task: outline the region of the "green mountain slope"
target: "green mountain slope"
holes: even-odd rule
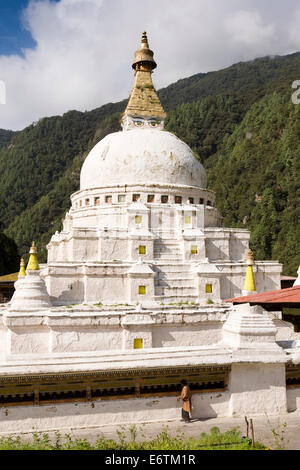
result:
[[[0,276],[11,273],[18,272],[19,270],[20,260],[18,252],[18,248],[15,242],[2,233],[0,233]]]
[[[8,146],[13,136],[17,134],[17,131],[13,131],[9,130],[0,129],[0,148]]]
[[[297,239],[299,228],[297,209],[299,186],[298,168],[300,135],[299,130],[299,108],[291,103],[292,82],[300,77],[300,53],[284,57],[258,59],[248,63],[240,63],[219,72],[195,75],[160,90],[159,94],[168,113],[166,127],[191,146],[207,168],[210,188],[218,193],[217,204],[228,226],[246,227],[252,230],[251,244],[257,259],[280,259],[284,264],[285,273],[294,275],[299,261]],[[119,103],[109,104],[90,112],[71,111],[63,115],[44,119],[13,136],[9,145],[0,150],[0,219],[7,235],[16,241],[21,254],[26,254],[33,238],[37,242],[41,261],[46,261],[46,245],[55,231],[61,229],[61,219],[70,205],[69,196],[79,188],[80,169],[84,159],[93,145],[109,133],[120,129],[119,119],[127,104],[125,100]]]
[[[253,105],[231,135],[226,136],[218,153],[207,161],[208,177],[211,185],[217,193],[217,204],[225,220],[226,226],[248,227],[251,231],[251,244],[257,259],[278,259],[285,264],[284,269],[286,273],[295,273],[300,263],[300,187],[299,183],[300,165],[300,107],[292,104],[290,94],[274,92]]]

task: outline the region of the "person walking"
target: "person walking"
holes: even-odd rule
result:
[[[190,414],[191,412],[191,400],[192,394],[189,386],[186,380],[181,380],[181,382],[182,388],[180,397],[178,397],[178,400],[182,400],[183,401],[182,412],[182,419],[186,422],[191,422]]]

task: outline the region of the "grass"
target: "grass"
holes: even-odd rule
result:
[[[63,437],[57,431],[52,439],[46,434],[34,433],[31,440],[27,441],[23,439],[19,436],[15,437],[6,437],[0,438],[0,450],[100,450],[202,450],[264,450],[265,446],[258,442],[252,448],[250,439],[242,438],[241,434],[238,427],[221,434],[219,428],[214,427],[210,430],[210,434],[203,433],[197,438],[192,437],[186,438],[183,433],[178,431],[175,437],[169,434],[168,427],[165,427],[155,438],[146,440],[142,432],[141,438],[137,439],[137,427],[134,425],[127,430],[123,426],[117,432],[118,440],[108,439],[103,435],[97,436],[96,442],[92,443],[85,439],[73,438],[67,434]]]

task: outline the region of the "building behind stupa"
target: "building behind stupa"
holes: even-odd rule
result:
[[[99,426],[103,424],[156,421],[179,418],[176,399],[180,390],[180,379],[187,379],[193,393],[193,416],[199,418],[218,416],[243,416],[247,414],[280,414],[297,409],[300,396],[299,338],[289,323],[283,322],[280,316],[249,305],[233,307],[223,301],[244,294],[280,289],[281,266],[277,261],[255,261],[249,246],[250,232],[243,229],[224,228],[221,216],[215,206],[215,194],[208,190],[205,169],[189,147],[173,134],[163,129],[166,115],[151,80],[156,64],[145,33],[133,63],[134,83],[127,107],[122,118],[122,131],[108,135],[91,150],[81,169],[80,189],[71,196],[71,206],[63,222],[63,230],[53,236],[49,244],[47,265],[39,267],[36,246],[32,245],[26,270],[22,262],[13,299],[0,312],[0,432],[62,429]]]

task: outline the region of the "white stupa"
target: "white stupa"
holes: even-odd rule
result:
[[[71,196],[72,205],[65,218],[62,232],[54,234],[48,246],[48,266],[42,273],[54,305],[96,302],[105,304],[157,302],[165,304],[183,302],[205,303],[209,301],[217,302],[238,295],[242,292],[246,268],[245,260],[249,245],[250,234],[247,230],[224,228],[219,214],[215,206],[215,194],[207,189],[207,181],[205,169],[189,147],[173,134],[164,130],[164,122],[166,115],[153,86],[151,74],[156,65],[144,32],[140,49],[136,52],[133,66],[135,77],[133,89],[122,120],[122,131],[108,135],[93,148],[82,166],[80,178],[80,190]],[[255,279],[261,291],[279,288],[281,266],[277,263],[257,261],[255,267]],[[145,285],[141,277],[140,284],[135,280],[133,289],[132,267],[140,258],[154,272]]]
[[[71,196],[71,207],[63,222],[63,230],[53,236],[48,246],[48,263],[40,268],[33,245],[26,273],[22,265],[12,302],[0,310],[0,433],[61,429],[96,427],[100,425],[179,419],[179,410],[176,406],[182,377],[188,381],[193,392],[193,416],[197,418],[281,413],[296,409],[300,394],[300,381],[299,350],[290,346],[298,337],[290,325],[251,305],[232,308],[222,300],[242,295],[243,290],[248,293],[280,289],[281,264],[274,261],[254,261],[249,250],[250,234],[248,230],[224,228],[215,204],[215,194],[208,190],[205,170],[190,148],[173,134],[164,130],[165,113],[152,83],[151,74],[156,65],[145,34],[133,64],[135,76],[134,86],[122,120],[122,131],[108,135],[93,148],[82,166],[79,190]]]

